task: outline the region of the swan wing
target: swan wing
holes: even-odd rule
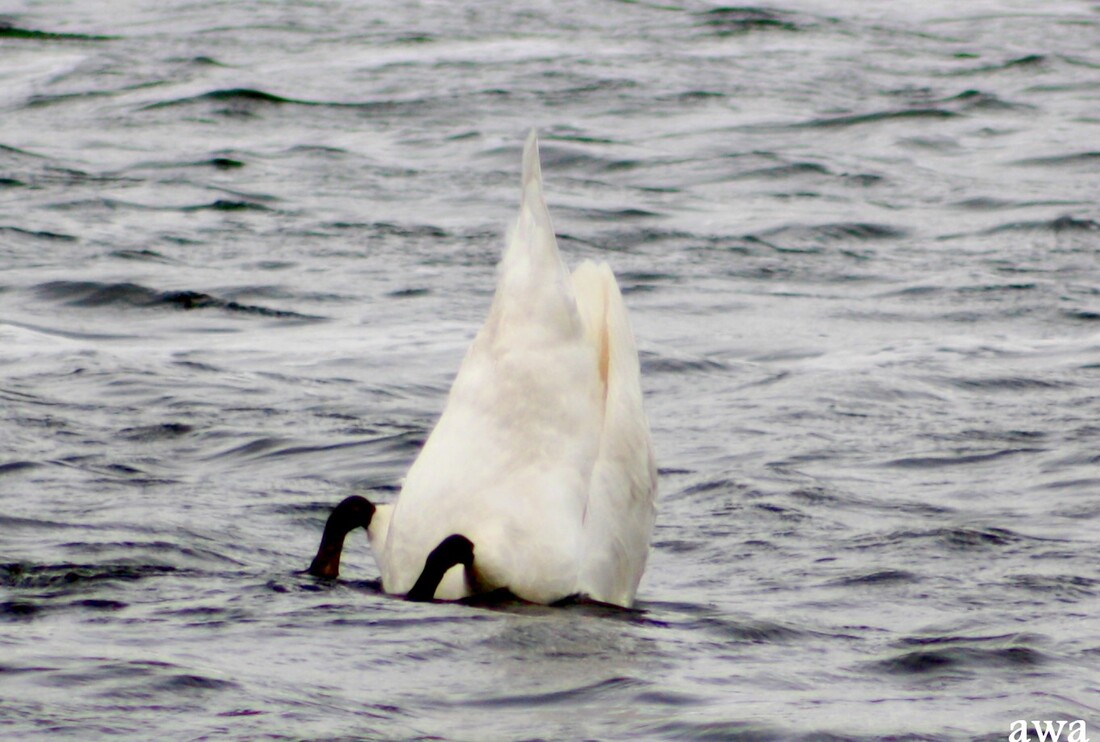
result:
[[[655,517],[657,474],[649,427],[643,406],[639,364],[636,346],[621,294],[609,265],[586,261],[573,273],[573,282],[580,312],[586,324],[589,341],[597,351],[598,366],[604,393],[604,412],[598,456],[593,469],[583,521],[583,543],[578,591],[601,601],[630,607],[646,563]]]
[[[579,312],[570,277],[561,258],[543,196],[537,142],[533,131],[524,149],[521,208],[498,271],[496,290],[487,320],[474,339],[455,378],[442,415],[410,470],[391,518],[381,563],[385,590],[402,595],[414,585],[429,552],[450,534],[461,533],[474,543],[478,590],[506,587],[520,597],[536,602],[552,602],[576,591],[583,545],[582,527],[591,477],[599,454],[603,424],[604,387],[594,346]],[[435,593],[438,598],[456,599],[473,591],[453,569]]]

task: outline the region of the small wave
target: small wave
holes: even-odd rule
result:
[[[1005,528],[993,527],[986,528],[958,526],[920,530],[902,530],[883,535],[870,536],[858,540],[857,548],[879,547],[884,545],[933,540],[950,549],[964,551],[980,551],[992,548],[1003,548],[1019,544],[1035,538],[1025,536]]]
[[[885,569],[887,570],[879,570],[868,573],[839,578],[829,583],[829,585],[846,587],[851,586],[908,583],[914,583],[919,582],[921,578],[914,573],[904,570]]]
[[[1100,311],[1078,310],[1063,310],[1062,315],[1067,318],[1072,320],[1084,322],[1095,322],[1100,321]]]
[[[1020,575],[1009,575],[1007,585],[1012,588],[1022,589],[1043,594],[1058,600],[1065,601],[1097,596],[1100,592],[1100,580],[1080,575],[1019,574]]]
[[[739,493],[745,490],[746,486],[738,483],[731,479],[723,478],[702,481],[692,484],[686,487],[674,496],[678,498],[683,497],[693,498],[701,496],[706,496],[708,500],[712,497],[711,493]]]
[[[149,690],[155,693],[170,693],[174,695],[195,696],[204,696],[214,691],[234,690],[240,687],[236,682],[194,674],[177,674],[152,684]]]
[[[932,380],[941,385],[971,391],[996,392],[1008,392],[1058,390],[1075,387],[1071,382],[1020,376],[1007,376],[1003,377],[980,377],[976,378],[958,377],[940,377]]]
[[[15,600],[0,601],[0,621],[28,621],[33,619],[46,610],[45,606],[38,603],[26,600],[15,599]]]
[[[155,161],[132,166],[132,169],[145,168],[159,170],[184,167],[201,168],[211,168],[224,171],[240,169],[245,167],[246,163],[242,160],[224,156],[217,156],[206,159],[181,161]]]
[[[357,102],[323,101],[287,97],[252,88],[228,88],[213,90],[187,97],[153,102],[144,106],[139,110],[148,111],[214,103],[224,106],[214,112],[232,117],[249,117],[256,111],[267,108],[302,107],[348,109],[366,112],[380,112],[395,113],[405,109],[411,110],[438,104],[440,101],[423,98],[412,100],[386,100]]]
[[[819,175],[832,176],[832,172],[824,166],[813,162],[793,162],[784,164],[754,169],[739,173],[731,179],[735,180],[752,179],[774,180],[811,175]]]
[[[111,251],[110,256],[125,260],[130,260],[144,262],[150,262],[168,264],[173,264],[176,262],[171,259],[154,250],[147,249],[133,250],[128,250],[127,249]]]
[[[677,249],[697,246],[699,242],[706,242],[715,249],[728,249],[735,252],[738,248],[729,246],[730,237],[702,237],[685,231],[664,229],[648,224],[637,224],[624,228],[618,228],[602,231],[596,240],[568,233],[559,233],[559,240],[563,242],[574,242],[601,250],[616,251],[632,251],[644,246],[666,244],[669,251]]]
[[[264,455],[289,443],[288,439],[273,437],[262,437],[243,444],[235,445],[230,448],[207,457],[207,460],[212,460],[228,458],[249,458]]]
[[[10,161],[14,162],[25,161],[30,161],[34,162],[46,159],[44,156],[16,147],[8,145],[0,144],[0,157],[4,161]]]
[[[232,88],[215,90],[193,96],[164,101],[160,101],[146,105],[142,110],[148,110],[185,105],[190,103],[207,101],[254,104],[266,104],[277,105],[291,103],[309,104],[308,102],[292,100],[260,90],[247,88]]]
[[[673,374],[706,373],[728,371],[728,366],[723,362],[703,357],[681,356],[667,355],[644,351],[639,354],[642,368],[644,375],[655,374]]]
[[[1030,646],[1022,645],[995,647],[982,646],[980,641],[963,639],[958,643],[952,642],[939,646],[933,644],[917,650],[911,650],[876,662],[877,668],[890,674],[913,675],[921,676],[930,675],[957,674],[972,670],[1019,668],[1032,668],[1047,662],[1047,656]]]
[[[106,584],[134,581],[177,572],[174,567],[147,565],[99,565],[77,564],[35,565],[13,563],[0,565],[0,586],[16,594],[12,599],[0,605],[0,619],[26,621],[56,610],[78,609],[96,611],[118,611],[128,607],[128,603],[113,598],[85,595]]]
[[[949,74],[956,76],[963,76],[978,73],[997,72],[1021,68],[1035,68],[1049,64],[1049,56],[1041,54],[1030,54],[1019,57],[1015,57],[1000,63],[984,65],[967,70],[955,71]]]
[[[635,208],[611,209],[561,207],[560,211],[572,214],[581,219],[589,219],[601,222],[617,222],[627,220],[661,217],[660,213],[643,209]]]
[[[810,128],[839,128],[907,119],[945,119],[954,118],[961,115],[953,111],[941,108],[915,108],[911,109],[888,110],[859,114],[817,118],[780,127],[793,129]]]
[[[1040,157],[1024,158],[1010,163],[1016,165],[1038,167],[1069,167],[1086,166],[1094,169],[1100,162],[1100,151],[1086,151],[1077,153]]]
[[[244,199],[218,199],[209,203],[186,206],[178,209],[183,212],[190,212],[207,210],[232,212],[233,211],[247,211],[251,210],[255,211],[268,212],[273,210],[269,207],[256,202]]]
[[[180,572],[176,567],[161,565],[104,565],[67,563],[38,565],[19,563],[0,564],[0,585],[14,589],[30,589],[37,590],[61,587],[70,587],[95,583],[121,581],[128,582]]]
[[[668,721],[646,728],[643,736],[652,738],[708,742],[720,741],[727,742],[852,742],[859,739],[848,735],[838,737],[825,732],[816,732],[803,734],[754,721],[746,721],[738,719],[707,721],[690,721],[683,718],[673,721]],[[909,737],[899,739],[909,740]]]
[[[320,317],[255,305],[250,305],[225,300],[203,292],[187,290],[175,291],[158,291],[133,283],[103,283],[88,281],[55,281],[37,286],[37,290],[40,295],[53,300],[64,301],[68,306],[86,307],[128,306],[142,308],[154,308],[165,307],[185,310],[216,309],[228,312],[289,319],[316,320]]]
[[[793,14],[785,11],[761,7],[717,7],[698,14],[699,23],[712,34],[721,37],[745,34],[758,31],[782,31],[793,32],[801,30],[806,25]]]
[[[0,39],[12,39],[42,41],[91,41],[96,42],[114,40],[121,37],[103,35],[62,32],[43,31],[35,29],[17,27],[7,21],[0,20]]]
[[[232,211],[253,210],[265,212],[272,211],[271,207],[266,206],[258,201],[272,199],[265,196],[254,196],[232,199],[216,199],[210,202],[180,206],[139,203],[115,198],[99,197],[52,203],[45,207],[56,211],[71,212],[84,210],[123,211],[134,211],[143,212],[160,211],[190,213],[207,210],[222,211]]]
[[[983,235],[993,235],[1008,232],[1035,231],[1044,231],[1056,234],[1067,233],[1089,233],[1100,232],[1100,222],[1086,218],[1079,219],[1068,215],[1049,220],[1014,222],[996,226],[979,233]]]
[[[785,643],[804,637],[806,632],[795,628],[774,622],[763,620],[740,621],[724,617],[711,616],[690,620],[685,628],[701,631],[734,643],[757,644]]]
[[[642,164],[639,160],[609,158],[595,154],[584,148],[555,144],[552,138],[540,145],[540,155],[542,166],[546,172],[568,171],[596,172],[617,171],[634,169]],[[484,154],[504,161],[514,162],[519,151],[513,146],[491,149]],[[566,141],[577,141],[573,139]]]
[[[32,461],[12,461],[0,464],[0,476],[39,467],[41,463]]]
[[[243,565],[240,561],[210,548],[192,547],[166,540],[142,541],[128,541],[92,542],[71,542],[60,544],[61,548],[73,553],[84,554],[93,557],[104,554],[110,554],[112,559],[125,559],[129,560],[148,559],[149,563],[142,567],[141,571],[161,569],[184,572],[184,568],[174,566],[171,562],[186,560],[201,564],[209,564],[213,562],[238,566]]]
[[[1012,210],[1046,206],[1060,206],[1064,207],[1071,206],[1088,205],[1084,202],[1064,200],[1011,200],[992,197],[973,197],[956,202],[954,206],[959,208],[977,211],[989,211]]]
[[[25,106],[28,108],[41,108],[60,103],[66,103],[70,101],[77,101],[109,97],[115,94],[115,91],[105,90],[98,90],[94,91],[89,91],[73,93],[49,94],[40,94],[34,95],[27,99]]]
[[[236,682],[190,672],[170,663],[154,661],[135,661],[125,662],[101,660],[93,664],[51,675],[51,681],[55,686],[78,688],[84,691],[90,688],[96,688],[96,695],[102,698],[137,700],[167,699],[177,704],[181,697],[200,698],[215,692],[240,689]]]
[[[341,230],[364,231],[373,237],[390,237],[432,239],[441,239],[452,237],[451,233],[438,226],[429,224],[382,222],[349,222],[339,221],[324,223],[323,227],[328,229]]]
[[[820,252],[824,246],[836,243],[872,241],[898,239],[908,234],[902,228],[883,224],[856,222],[840,222],[815,225],[786,225],[743,237],[746,242],[761,244],[780,252]],[[854,253],[848,257],[857,257]]]
[[[119,431],[120,437],[126,440],[144,442],[179,438],[188,435],[195,430],[192,426],[182,423],[164,423],[162,424],[125,428]]]
[[[991,93],[973,89],[969,89],[942,102],[956,102],[960,104],[962,111],[1005,111],[1028,110],[1036,108],[1027,104],[1013,103],[1006,101]]]
[[[367,440],[354,440],[330,444],[309,446],[305,445],[286,446],[258,454],[260,458],[279,458],[306,454],[306,455],[371,445],[375,442]]]
[[[461,706],[496,707],[517,707],[524,708],[565,703],[576,701],[585,702],[610,694],[616,694],[626,689],[646,685],[644,681],[627,677],[616,677],[605,680],[562,690],[531,694],[501,695],[462,700],[458,702]]]
[[[981,464],[999,460],[1007,457],[1025,454],[1043,453],[1047,449],[1035,448],[1011,448],[986,453],[954,455],[948,456],[923,456],[898,458],[885,462],[885,466],[922,469]]]
[[[10,226],[0,226],[0,233],[6,232],[12,234],[22,237],[28,237],[34,239],[45,240],[53,242],[77,242],[78,238],[72,235],[44,230],[30,230],[18,227]]]

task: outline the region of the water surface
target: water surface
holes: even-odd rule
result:
[[[1100,116],[1100,14],[1094,1],[873,3],[799,0],[754,7],[707,3],[230,3],[14,3],[0,29],[0,731],[6,738],[765,739],[1006,739],[1013,719],[1083,719],[1100,735],[1100,422]],[[540,129],[549,204],[567,261],[607,260],[619,276],[635,325],[662,480],[657,534],[636,610],[408,604],[382,595],[365,542],[355,541],[336,584],[303,577],[329,507],[351,492],[388,502],[439,413],[454,370],[488,306],[504,232],[518,202],[519,149],[529,127]]]

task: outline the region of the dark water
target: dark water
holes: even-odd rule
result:
[[[1013,720],[1080,719],[1100,733],[1100,3],[1070,0],[901,3],[797,0],[746,8],[704,3],[442,3],[14,2],[0,25],[0,730],[4,738],[880,739],[1006,739]],[[434,421],[463,350],[486,310],[503,233],[518,200],[519,144],[530,126],[540,128],[549,201],[567,260],[606,258],[618,273],[634,320],[662,476],[658,528],[637,612],[405,603],[380,594],[366,544],[357,538],[337,585],[302,577],[329,506],[353,490],[387,502]]]

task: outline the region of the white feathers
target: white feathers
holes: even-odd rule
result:
[[[522,599],[546,604],[579,593],[609,603],[630,606],[644,567],[654,520],[656,475],[648,425],[642,406],[637,351],[618,287],[607,264],[583,263],[571,277],[561,258],[543,196],[537,142],[533,131],[524,147],[521,209],[498,270],[497,287],[488,317],[460,366],[441,418],[411,468],[393,510],[382,505],[368,533],[387,593],[404,594],[416,583],[429,552],[450,534],[462,534],[474,543],[476,584],[468,584],[460,567],[449,571],[435,593],[439,599],[458,599],[477,591],[506,588]]]

